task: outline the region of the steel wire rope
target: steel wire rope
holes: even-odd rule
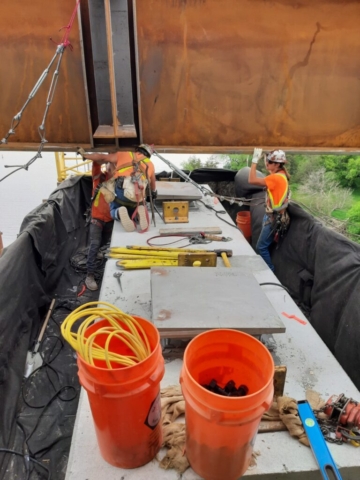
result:
[[[257,198],[252,199],[232,197],[217,194],[213,192],[204,186],[200,185],[196,182],[188,175],[182,170],[177,167],[170,161],[166,159],[162,156],[154,149],[154,154],[173,170],[176,174],[186,182],[193,184],[196,188],[200,190],[205,197],[206,195],[218,198],[221,201],[228,201],[231,205],[235,203],[240,206],[245,205],[252,205],[254,200],[257,200]]]
[[[23,113],[30,102],[35,96],[48,74],[57,56],[59,56],[55,70],[53,74],[48,92],[42,123],[39,125],[38,130],[40,138],[40,144],[36,153],[25,165],[4,165],[5,168],[17,168],[0,179],[1,182],[18,171],[23,169],[27,171],[32,164],[39,158],[42,158],[41,155],[44,145],[47,141],[45,137],[45,125],[48,113],[54,97],[58,79],[59,71],[64,51],[68,45],[72,51],[71,43],[68,39],[70,31],[72,27],[78,7],[81,0],[77,0],[76,4],[71,15],[69,23],[61,29],[66,29],[60,44],[58,45],[55,53],[49,64],[42,73],[30,93],[27,99],[19,112],[13,117],[10,128],[5,136],[0,140],[0,144],[8,144],[8,138],[16,133],[16,129],[20,124]]]
[[[108,369],[113,369],[112,362],[124,366],[132,366],[146,359],[151,353],[150,343],[144,330],[140,323],[133,317],[127,314],[108,302],[94,301],[85,304],[79,307],[67,316],[61,326],[61,332],[64,338],[74,349],[82,359],[91,365],[95,365],[94,360],[104,360]],[[124,344],[134,354],[126,355],[110,351],[110,343],[113,338],[116,338]],[[110,325],[102,327],[86,336],[87,330],[95,321],[101,319],[108,320]],[[100,346],[96,341],[97,337],[105,334],[107,337],[104,346]],[[72,331],[74,324],[79,321],[81,322],[76,333]]]

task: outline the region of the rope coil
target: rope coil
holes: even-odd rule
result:
[[[133,317],[127,314],[108,302],[94,301],[85,304],[79,307],[67,316],[61,326],[61,332],[64,338],[74,349],[82,359],[91,365],[95,366],[94,360],[104,360],[108,369],[113,369],[112,363],[124,366],[132,366],[146,359],[151,353],[149,341],[140,323]],[[132,351],[133,355],[124,355],[111,351],[110,345],[112,338],[116,338]],[[100,319],[108,321],[110,325],[99,329],[87,336],[86,335],[87,330],[95,321]],[[96,341],[98,335],[107,335],[104,347],[100,346]],[[82,319],[82,321],[76,334],[74,331],[74,324]]]

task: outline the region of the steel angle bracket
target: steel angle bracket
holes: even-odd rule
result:
[[[204,252],[202,253],[198,253],[180,252],[178,256],[178,266],[193,266],[194,262],[200,262],[200,267],[216,267],[217,263],[217,254],[213,252]]]
[[[298,412],[309,440],[312,451],[319,466],[323,479],[328,480],[343,480],[338,470],[331,454],[325,441],[322,433],[312,410],[308,402],[305,400],[298,402]]]
[[[189,223],[189,201],[170,201],[168,202],[163,202],[163,218],[165,223]]]

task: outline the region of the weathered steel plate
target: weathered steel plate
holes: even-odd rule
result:
[[[225,0],[136,0],[137,34],[139,65],[140,111],[143,140],[157,145],[182,146],[247,146],[258,145],[292,147],[336,148],[343,147],[360,148],[360,57],[357,53],[360,49],[359,21],[360,15],[360,2],[352,0],[303,0],[295,1]]]
[[[152,321],[164,337],[164,332],[181,337],[185,331],[187,337],[205,330],[216,328],[231,328],[257,335],[264,333],[278,333],[285,332],[285,328],[277,313],[264,293],[252,273],[246,268],[161,267],[151,267],[151,276]]]
[[[0,102],[0,138],[3,138],[10,128],[11,120],[21,109],[39,78],[51,61],[64,34],[64,30],[58,31],[68,23],[75,6],[75,0],[65,0],[53,2],[34,0],[27,2],[19,0],[4,0],[1,4],[0,27],[0,83],[1,87]],[[89,143],[89,124],[86,104],[85,87],[82,65],[81,48],[78,21],[76,17],[69,36],[73,49],[66,48],[59,71],[58,82],[46,122],[46,138],[49,143],[62,144],[74,144]],[[56,59],[47,77],[35,96],[30,102],[23,115],[15,135],[10,136],[9,141],[18,143],[25,142],[36,145],[40,143],[38,128],[43,118],[49,89],[57,61]]]

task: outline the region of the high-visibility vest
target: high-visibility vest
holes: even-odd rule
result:
[[[276,173],[272,175],[277,175],[282,177],[285,181],[286,188],[282,191],[280,195],[273,195],[269,188],[267,188],[267,197],[266,201],[267,205],[271,210],[275,211],[280,211],[287,208],[289,199],[289,190],[288,179],[284,173]]]
[[[127,164],[126,164],[119,169],[115,172],[115,177],[132,175],[131,174],[134,168],[132,161],[131,163]],[[151,160],[147,158],[144,158],[140,163],[140,170],[141,168],[141,163],[149,163]],[[134,157],[132,152],[129,152],[131,156],[132,160]],[[144,174],[145,176],[145,172],[141,172]],[[127,173],[124,175],[125,171]]]

